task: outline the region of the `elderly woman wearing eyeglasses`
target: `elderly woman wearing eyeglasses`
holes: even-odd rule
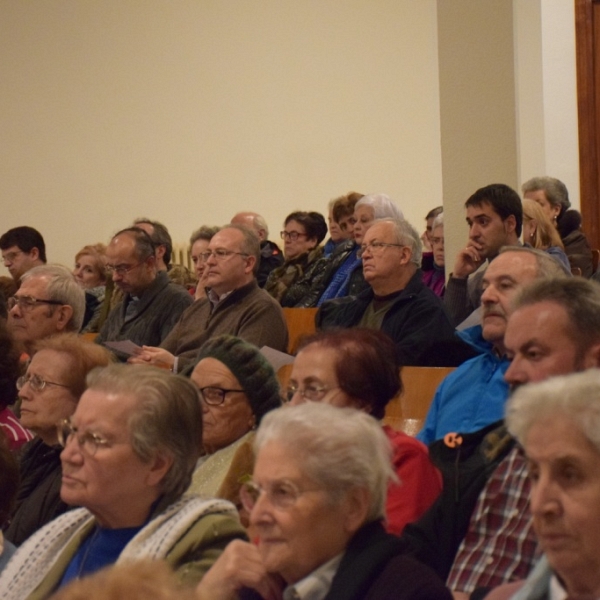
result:
[[[196,591],[200,599],[231,600],[238,598],[310,598],[316,600],[448,600],[452,596],[432,571],[404,554],[404,547],[399,538],[385,532],[382,525],[388,481],[394,477],[390,461],[390,444],[377,421],[364,412],[311,402],[300,406],[282,408],[265,416],[255,439],[256,462],[252,481],[243,485],[242,497],[255,538],[255,544],[238,541],[232,542],[202,580]]]
[[[240,480],[251,474],[254,460],[252,445],[254,431],[267,412],[281,405],[278,382],[274,370],[256,347],[234,336],[222,335],[207,342],[202,348],[190,377],[199,389],[202,405],[203,453],[198,461],[188,493],[202,496],[223,498],[239,505]]]
[[[26,445],[20,461],[20,474],[21,482],[14,511],[4,535],[14,544],[19,545],[39,528],[69,508],[60,498],[61,475],[60,449],[56,429],[57,422],[68,417],[75,411],[78,401],[86,386],[86,376],[93,368],[109,364],[113,357],[107,349],[82,339],[73,332],[43,339],[36,343],[35,352],[24,376],[18,379],[17,386],[21,402],[20,423],[38,437]]]
[[[323,254],[323,249],[320,245],[327,233],[327,226],[324,218],[320,213],[297,211],[286,216],[281,236],[284,241],[285,263],[271,271],[264,288],[270,294],[284,306],[294,306],[297,302],[296,296],[293,289],[294,284],[307,275]]]

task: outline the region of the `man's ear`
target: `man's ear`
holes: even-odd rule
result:
[[[344,511],[345,519],[345,528],[348,533],[353,534],[365,523],[370,507],[371,496],[369,492],[366,488],[359,487],[352,488],[347,492],[343,502],[342,510]]]
[[[157,246],[155,250],[155,254],[157,261],[163,258],[166,252],[166,246],[163,244]]]
[[[33,247],[28,253],[33,261],[40,259],[39,258],[39,250],[37,247]]]
[[[246,265],[244,268],[244,273],[249,274],[247,273],[252,273],[256,264],[257,260],[255,256],[250,255],[246,257],[247,263],[246,261]]]
[[[515,215],[510,214],[504,221],[506,233],[512,233],[516,231],[516,219]]]
[[[405,265],[410,263],[412,257],[412,253],[411,249],[407,246],[403,246],[401,249],[401,256],[400,263],[401,265]]]
[[[149,464],[149,469],[146,478],[146,483],[152,487],[159,485],[173,465],[174,460],[172,456],[161,453],[155,455],[151,460]]]
[[[583,363],[584,369],[595,368],[600,368],[600,343],[591,346],[586,352],[583,359]]]
[[[73,308],[69,305],[61,305],[57,307],[55,314],[58,316],[56,323],[58,331],[64,331],[72,317],[73,313]]]

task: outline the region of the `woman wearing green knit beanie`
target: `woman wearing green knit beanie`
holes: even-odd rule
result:
[[[239,489],[245,478],[252,473],[254,458],[252,449],[253,433],[262,418],[269,411],[282,405],[278,381],[271,365],[256,347],[235,336],[222,335],[208,341],[202,347],[190,377],[200,390],[203,411],[202,434],[204,454],[199,460],[188,492],[207,497],[218,497],[230,500],[240,507]]]

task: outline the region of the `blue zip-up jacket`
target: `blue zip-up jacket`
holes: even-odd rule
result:
[[[427,445],[452,432],[471,433],[479,430],[504,417],[504,406],[509,394],[509,387],[503,377],[510,363],[506,357],[499,358],[494,352],[491,344],[482,339],[482,326],[478,325],[462,331],[458,334],[463,340],[481,354],[465,362],[443,380],[437,390],[427,415],[424,426],[416,437]]]

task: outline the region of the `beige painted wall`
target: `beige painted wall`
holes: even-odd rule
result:
[[[165,222],[178,242],[186,239],[197,225],[225,223],[239,209],[254,209],[266,215],[275,238],[285,215],[296,208],[325,210],[327,200],[349,190],[387,192],[398,200],[408,218],[420,229],[425,212],[440,201],[442,189],[436,0],[301,0],[161,0],[41,0],[29,2],[1,1],[0,6],[0,75],[4,92],[0,95],[0,172],[1,230],[26,223],[40,229],[47,240],[49,259],[70,264],[77,249],[86,243],[107,240],[113,232],[141,214]],[[461,186],[469,190],[477,178],[469,177]]]

